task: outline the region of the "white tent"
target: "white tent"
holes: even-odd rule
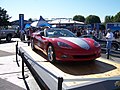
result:
[[[37,27],[38,21],[36,21],[32,23],[31,24],[32,27]]]
[[[84,24],[84,22],[80,22],[69,19],[57,19],[55,20],[50,21],[47,23],[54,24],[75,24],[73,23],[80,24]]]

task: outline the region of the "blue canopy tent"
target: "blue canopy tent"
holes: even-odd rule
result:
[[[51,27],[51,25],[47,23],[43,23],[45,24],[40,24],[39,27],[43,27],[47,26]]]
[[[25,30],[27,28],[30,28],[31,25],[30,24],[26,24],[25,26]]]
[[[51,26],[41,15],[40,18],[37,24],[37,27],[43,27],[47,26],[51,27]]]

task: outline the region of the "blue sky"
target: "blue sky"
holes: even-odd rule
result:
[[[49,18],[47,19],[56,18],[73,18],[73,16],[77,15],[81,15],[85,17],[85,18],[90,15],[96,15],[100,17],[101,21],[104,21],[105,16],[109,15],[113,15],[113,16],[119,12],[120,12],[120,0],[0,0],[0,7],[1,7],[8,11],[7,14],[10,14],[8,15],[13,17],[9,20],[11,21],[19,19],[19,14],[24,14],[24,19],[28,20],[30,18],[35,19],[39,19],[40,15],[44,17],[42,18]]]

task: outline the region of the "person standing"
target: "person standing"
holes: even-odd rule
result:
[[[106,54],[110,53],[110,52],[112,41],[114,37],[114,36],[110,29],[107,30],[106,38],[107,42],[106,47],[107,51],[106,49]]]
[[[77,37],[80,37],[81,35],[81,30],[79,28],[77,31]]]
[[[24,41],[25,39],[25,30],[21,29],[23,30],[20,30],[20,37],[21,41]]]

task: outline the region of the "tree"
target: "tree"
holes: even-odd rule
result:
[[[8,15],[6,10],[1,8],[0,6],[0,26],[6,26],[10,25],[10,22],[8,20],[12,17],[8,17],[10,16]]]
[[[73,20],[81,22],[84,22],[85,20],[84,16],[80,15],[75,15],[73,18]]]
[[[32,22],[33,21],[32,18],[29,18],[28,21]]]
[[[114,17],[114,22],[120,22],[120,12],[118,12]]]
[[[114,17],[112,16],[106,16],[105,19],[105,23],[115,22],[114,21]]]
[[[90,16],[86,17],[85,23],[88,24],[101,23],[100,18],[98,16],[92,15],[88,15]]]

